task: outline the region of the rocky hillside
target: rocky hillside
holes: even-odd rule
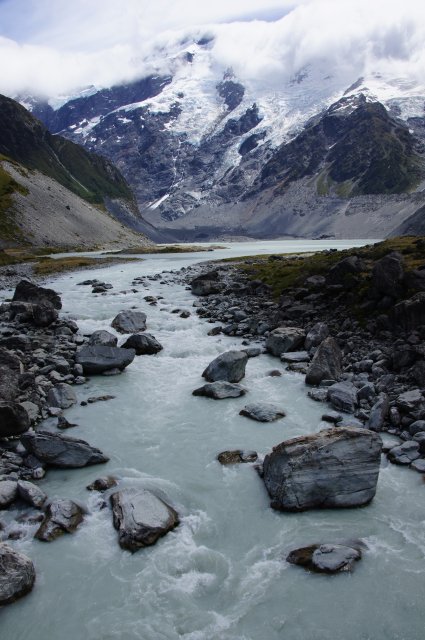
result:
[[[231,70],[223,68],[214,57],[214,40],[206,39],[187,41],[160,54],[169,61],[168,73],[153,75],[133,83],[76,97],[54,110],[47,102],[28,98],[22,100],[50,129],[108,158],[119,168],[133,189],[142,214],[152,224],[179,239],[198,239],[230,235],[268,237],[288,234],[297,236],[378,237],[389,235],[425,204],[420,188],[424,178],[424,137],[423,89],[399,78],[372,73],[369,77],[355,78],[337,68],[331,69],[318,62],[302,69],[277,88],[273,83],[254,84],[242,83]],[[409,228],[416,228],[414,217]]]
[[[141,230],[150,227],[141,218],[129,186],[118,170],[108,161],[61,137],[53,135],[22,106],[6,97],[0,95],[0,204],[1,240],[3,245],[28,243],[38,246],[90,246],[117,243],[119,247],[124,243],[146,243],[145,236],[129,231],[122,223],[130,221]]]

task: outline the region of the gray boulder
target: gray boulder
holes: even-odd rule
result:
[[[328,388],[327,399],[335,409],[349,413],[353,413],[358,404],[357,393],[357,388],[350,382],[345,381],[343,382],[335,383]]]
[[[329,330],[327,325],[322,322],[318,322],[309,330],[305,339],[304,347],[307,351],[314,347],[319,346],[329,335]]]
[[[118,483],[117,479],[112,476],[107,476],[98,478],[86,487],[90,491],[94,491],[103,492],[117,485]]]
[[[18,493],[18,485],[16,481],[8,480],[2,480],[0,483],[0,510],[6,509],[17,499]]]
[[[239,382],[245,375],[245,370],[248,359],[248,355],[243,351],[232,350],[222,354],[212,361],[204,371],[202,375],[207,381],[212,382],[223,380],[230,382]]]
[[[266,341],[266,350],[275,356],[280,356],[288,351],[295,351],[302,347],[306,338],[304,329],[292,327],[278,327],[271,332]]]
[[[0,346],[0,369],[1,373],[0,378],[0,400],[14,400],[17,395],[19,390],[18,383],[20,374],[23,373],[23,366],[21,361],[16,355],[4,348]]]
[[[342,374],[342,370],[341,366],[342,360],[342,355],[339,346],[333,337],[328,337],[321,342],[315,353],[312,361],[308,369],[305,380],[308,385],[317,385],[324,380],[339,380]]]
[[[157,353],[163,349],[163,347],[156,339],[153,335],[148,333],[142,334],[134,334],[129,337],[122,346],[122,348],[130,349],[134,349],[137,356],[142,355],[152,355]]]
[[[34,304],[32,308],[32,323],[38,327],[47,327],[56,322],[59,316],[58,312],[50,302],[45,301],[38,304]]]
[[[313,508],[340,508],[361,506],[370,502],[375,494],[379,471],[382,441],[378,434],[368,430],[342,427],[324,430],[314,434],[300,437],[285,441],[273,448],[272,452],[264,459],[264,482],[272,500],[271,506],[276,509],[290,511],[301,511]]]
[[[83,520],[83,509],[73,501],[68,499],[58,499],[53,501],[47,506],[44,518],[34,537],[45,542],[49,542],[54,540],[65,533],[70,533],[74,532]]]
[[[420,457],[419,449],[420,443],[414,440],[404,441],[401,445],[392,448],[387,454],[388,459],[393,463],[397,465],[410,465],[412,462]]]
[[[337,284],[344,285],[350,284],[350,279],[362,270],[363,264],[361,260],[355,255],[344,258],[331,267],[326,277],[326,283],[333,285]]]
[[[394,252],[385,256],[376,262],[372,270],[371,285],[371,290],[379,296],[388,296],[392,298],[396,298],[403,294],[404,290],[403,283],[404,271],[403,262],[403,258],[401,254]]]
[[[246,389],[237,383],[232,383],[220,380],[215,382],[205,384],[205,385],[193,391],[193,396],[202,396],[214,399],[236,398],[246,394]]]
[[[256,421],[263,422],[273,422],[286,416],[285,411],[280,407],[272,403],[252,403],[245,406],[239,413],[240,415],[248,417]]]
[[[61,299],[58,293],[51,289],[44,288],[36,285],[26,280],[22,280],[17,284],[12,300],[15,301],[25,302],[34,304],[38,304],[46,302],[50,303],[55,309],[61,309],[62,307]]]
[[[415,436],[416,434],[425,432],[425,420],[418,420],[410,424],[408,429],[410,434],[410,435]]]
[[[83,347],[76,355],[76,363],[82,365],[85,374],[98,374],[117,369],[120,371],[124,370],[134,359],[135,355],[134,349],[128,349],[98,345]]]
[[[11,603],[30,592],[32,590],[36,576],[34,566],[31,560],[25,555],[16,551],[6,544],[0,542],[0,606],[6,605]]]
[[[118,340],[116,336],[105,330],[98,330],[93,332],[90,337],[88,341],[88,345],[91,346],[100,345],[105,346],[116,347]]]
[[[101,463],[106,463],[109,459],[100,450],[89,445],[87,442],[61,434],[44,431],[38,431],[25,434],[22,436],[21,441],[29,453],[33,454],[38,460],[49,465],[64,468],[78,468]]]
[[[119,313],[112,321],[111,326],[117,331],[122,334],[131,333],[136,333],[140,331],[144,331],[146,328],[146,314],[142,312],[127,310]]]
[[[191,289],[192,295],[203,296],[220,293],[224,288],[224,284],[218,280],[218,275],[219,275],[217,271],[212,271],[197,277],[190,282]]]
[[[386,393],[381,393],[378,399],[372,407],[366,427],[374,431],[380,431],[384,425],[389,413],[389,399]]]
[[[302,566],[307,570],[322,573],[330,573],[349,572],[353,569],[355,562],[362,558],[361,545],[352,546],[344,544],[325,543],[327,544],[316,544],[306,547],[294,550],[286,558],[287,562]]]
[[[58,407],[62,409],[66,409],[77,403],[77,398],[75,393],[73,389],[69,384],[65,383],[59,383],[49,390],[47,397],[47,401],[50,406],[54,407]]]
[[[155,544],[159,538],[165,535],[179,524],[179,518],[177,512],[170,506],[150,491],[142,489],[125,489],[111,495],[110,499],[113,511],[113,520],[114,526],[118,531],[119,543],[122,548],[135,551],[143,547]]]
[[[224,466],[232,464],[247,463],[254,462],[258,459],[258,455],[255,451],[233,450],[220,452],[217,457],[218,462]]]
[[[422,392],[418,389],[414,389],[405,392],[399,395],[396,399],[396,403],[398,408],[403,412],[408,413],[414,410],[419,405],[424,402],[424,398]]]
[[[395,306],[393,310],[394,323],[400,326],[406,331],[413,331],[420,326],[425,325],[425,292],[419,292],[412,297],[397,304]]]
[[[409,467],[420,473],[425,473],[425,459],[422,458],[414,460]]]
[[[0,401],[0,438],[10,437],[19,435],[27,431],[30,426],[30,420],[27,412],[21,404],[9,401]]]
[[[36,485],[28,481],[19,480],[17,484],[18,495],[20,499],[26,502],[32,506],[36,508],[41,508],[47,499],[47,495]]]

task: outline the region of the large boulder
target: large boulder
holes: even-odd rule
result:
[[[12,480],[0,480],[0,510],[6,509],[17,499],[18,495],[18,485],[16,481]]]
[[[137,333],[146,329],[146,314],[138,311],[127,310],[118,313],[111,323],[111,326],[117,331],[122,334],[131,333]]]
[[[374,431],[380,431],[384,425],[389,413],[390,406],[389,401],[388,395],[382,392],[372,407],[366,427]]]
[[[105,330],[97,330],[91,334],[87,344],[90,346],[101,345],[103,346],[116,347],[118,340],[116,336]]]
[[[293,327],[278,327],[271,332],[266,341],[266,349],[273,355],[278,357],[283,353],[290,351],[295,351],[302,347],[304,343],[306,335],[304,329]]]
[[[0,401],[0,438],[10,437],[19,435],[27,431],[30,426],[30,420],[27,411],[21,404],[10,401]]]
[[[323,380],[339,380],[342,374],[342,356],[341,351],[335,339],[331,337],[327,337],[321,342],[316,351],[307,372],[305,380],[308,385],[318,385]]]
[[[134,349],[137,356],[142,355],[152,355],[157,353],[163,349],[163,347],[156,339],[153,335],[148,333],[142,334],[134,334],[129,337],[122,346],[122,348],[130,349]]]
[[[23,366],[21,360],[16,355],[1,346],[0,349],[0,400],[14,400],[19,391],[18,383],[20,374],[23,372]]]
[[[190,282],[192,294],[199,296],[203,296],[220,293],[224,288],[224,284],[218,280],[218,275],[219,275],[217,271],[213,271],[203,274],[197,277]]]
[[[343,285],[347,286],[350,285],[352,278],[356,276],[363,268],[363,264],[361,260],[358,256],[349,256],[344,258],[331,267],[326,277],[326,283],[332,285]]]
[[[100,374],[107,371],[115,369],[123,370],[134,360],[135,354],[135,350],[99,345],[83,347],[76,355],[76,363],[82,365],[85,374]]]
[[[125,489],[111,495],[110,499],[113,511],[113,519],[114,527],[119,531],[119,543],[122,548],[132,551],[155,544],[159,538],[163,536],[179,524],[179,518],[176,511],[153,493],[144,489]]]
[[[369,503],[375,495],[379,471],[382,440],[378,434],[364,429],[338,427],[285,441],[273,448],[272,452],[264,459],[264,482],[272,500],[271,506],[276,509],[290,511],[301,511],[313,508],[332,508],[355,507]]]
[[[16,551],[6,544],[0,542],[0,606],[9,604],[28,593],[32,590],[36,576],[34,566],[31,560],[25,555]]]
[[[100,450],[89,445],[86,441],[55,433],[44,431],[38,431],[25,434],[22,436],[21,440],[27,451],[35,456],[38,460],[49,465],[64,468],[78,468],[101,463],[106,463],[109,459]]]
[[[304,346],[307,351],[314,347],[319,346],[329,335],[329,329],[327,325],[323,322],[318,322],[309,330],[306,336]]]
[[[31,321],[38,327],[47,327],[54,323],[58,319],[59,315],[56,309],[53,304],[47,301],[43,301],[38,304],[34,304],[32,308],[32,316]]]
[[[42,489],[33,483],[28,481],[19,480],[17,484],[18,494],[19,498],[29,504],[35,508],[41,508],[46,501],[47,500],[47,496]]]
[[[208,383],[201,387],[196,389],[191,393],[195,396],[202,396],[214,399],[223,399],[240,397],[246,393],[246,389],[238,384],[220,380],[212,383]]]
[[[358,390],[351,382],[345,381],[331,385],[328,389],[327,398],[334,408],[348,413],[353,413],[358,404]]]
[[[401,254],[394,252],[385,256],[376,262],[372,270],[371,285],[372,294],[379,297],[386,296],[394,299],[400,296],[404,290],[403,280],[404,274],[403,258]]]
[[[408,299],[396,304],[393,310],[393,316],[395,324],[398,325],[408,332],[413,331],[420,326],[425,325],[425,292],[421,292]]]
[[[61,299],[58,293],[51,289],[40,287],[26,280],[22,280],[17,284],[12,301],[16,301],[27,302],[33,304],[49,303],[56,309],[61,309],[62,307]]]
[[[59,383],[49,390],[47,397],[48,406],[57,407],[62,409],[66,409],[77,403],[77,398],[74,390],[69,384],[65,383]]]
[[[83,520],[84,514],[83,509],[77,504],[71,500],[67,499],[58,499],[53,501],[47,506],[44,518],[34,537],[45,542],[49,542],[54,540],[65,533],[70,533],[74,532]]]
[[[212,382],[223,380],[230,382],[239,382],[245,375],[246,364],[248,360],[248,356],[246,352],[242,351],[231,350],[222,354],[213,360],[204,371],[202,375],[207,381]]]

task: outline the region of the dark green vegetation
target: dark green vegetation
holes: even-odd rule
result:
[[[362,259],[363,269],[354,277],[348,273],[344,283],[346,292],[349,296],[354,307],[361,305],[365,298],[367,292],[373,266],[378,260],[394,250],[403,255],[405,271],[410,271],[419,267],[425,263],[425,237],[410,237],[406,236],[387,240],[373,245],[336,252],[323,251],[315,254],[301,255],[279,255],[259,256],[242,259],[237,259],[238,267],[248,274],[252,280],[260,280],[271,287],[275,298],[279,297],[287,288],[302,287],[308,277],[317,275],[326,276],[336,263],[349,256],[357,256]]]
[[[14,221],[13,202],[12,195],[17,192],[26,195],[28,191],[8,174],[0,164],[0,239],[4,242],[11,242],[22,241],[22,234],[19,228]],[[0,254],[0,265],[2,263]]]
[[[93,204],[103,204],[105,198],[120,198],[129,201],[133,200],[132,192],[119,171],[107,160],[88,151],[58,135],[53,135],[23,107],[13,100],[0,95],[0,153],[30,170],[37,170],[55,180],[85,200]]]
[[[306,177],[315,177],[318,194],[323,196],[333,193],[341,197],[374,194],[398,194],[412,191],[425,175],[425,164],[423,156],[415,149],[415,140],[406,125],[391,117],[383,105],[370,102],[362,95],[355,98],[345,98],[333,105],[322,115],[313,119],[299,135],[290,142],[283,145],[263,169],[260,180],[261,187],[274,186],[277,194],[282,194],[290,183]]]

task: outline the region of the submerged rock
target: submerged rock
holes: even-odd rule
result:
[[[239,414],[260,422],[273,422],[286,416],[285,411],[280,407],[272,403],[252,403],[245,406],[239,413]]]
[[[370,502],[375,494],[379,472],[382,441],[378,434],[364,429],[338,427],[285,441],[273,448],[272,452],[264,459],[264,482],[272,500],[271,506],[276,509],[292,511],[301,511],[313,508],[335,508],[361,506]]]
[[[153,335],[148,333],[142,334],[135,334],[130,336],[122,346],[122,348],[130,349],[131,348],[135,350],[136,355],[152,355],[157,353],[163,349],[163,347],[156,339]]]
[[[245,370],[248,359],[246,352],[242,351],[231,350],[222,354],[212,361],[204,371],[202,375],[205,379],[211,382],[222,380],[235,383],[240,381],[245,375]]]
[[[16,551],[6,544],[0,542],[0,606],[9,604],[28,593],[32,590],[36,576],[34,566],[31,560],[25,555]]]
[[[44,518],[34,537],[42,541],[49,542],[54,540],[65,533],[70,533],[74,532],[83,520],[83,511],[81,507],[71,500],[65,499],[57,499],[47,506]]]
[[[90,484],[86,488],[90,491],[96,491],[103,492],[117,485],[118,483],[117,479],[112,476],[102,477],[97,479]]]
[[[159,538],[165,535],[179,524],[179,518],[176,511],[150,491],[143,489],[125,489],[111,495],[110,499],[113,511],[113,520],[114,526],[119,532],[119,543],[122,548],[135,551],[143,547],[155,544]]]
[[[115,347],[111,347],[100,345],[83,347],[76,355],[76,363],[82,365],[85,374],[99,374],[117,369],[122,372],[134,359],[135,353],[134,349],[127,349]]]
[[[219,380],[219,381],[208,383],[192,392],[193,396],[202,396],[217,399],[234,398],[242,396],[246,393],[246,389],[242,386],[238,384]]]
[[[254,451],[233,450],[229,451],[224,451],[218,454],[217,459],[220,464],[224,465],[255,462],[258,458],[258,454]]]
[[[23,435],[21,440],[26,449],[39,460],[49,465],[64,468],[78,468],[95,464],[104,463],[109,460],[100,450],[91,446],[85,441],[74,438],[61,434],[44,431],[38,431]]]
[[[127,310],[119,313],[112,321],[111,326],[120,333],[136,333],[140,331],[144,331],[146,328],[146,314],[142,312]]]
[[[362,555],[361,548],[364,544],[344,544],[326,543],[324,544],[314,544],[307,547],[297,549],[292,551],[286,558],[287,562],[302,566],[307,570],[323,573],[332,573],[349,572],[353,569],[355,562],[361,559]]]

